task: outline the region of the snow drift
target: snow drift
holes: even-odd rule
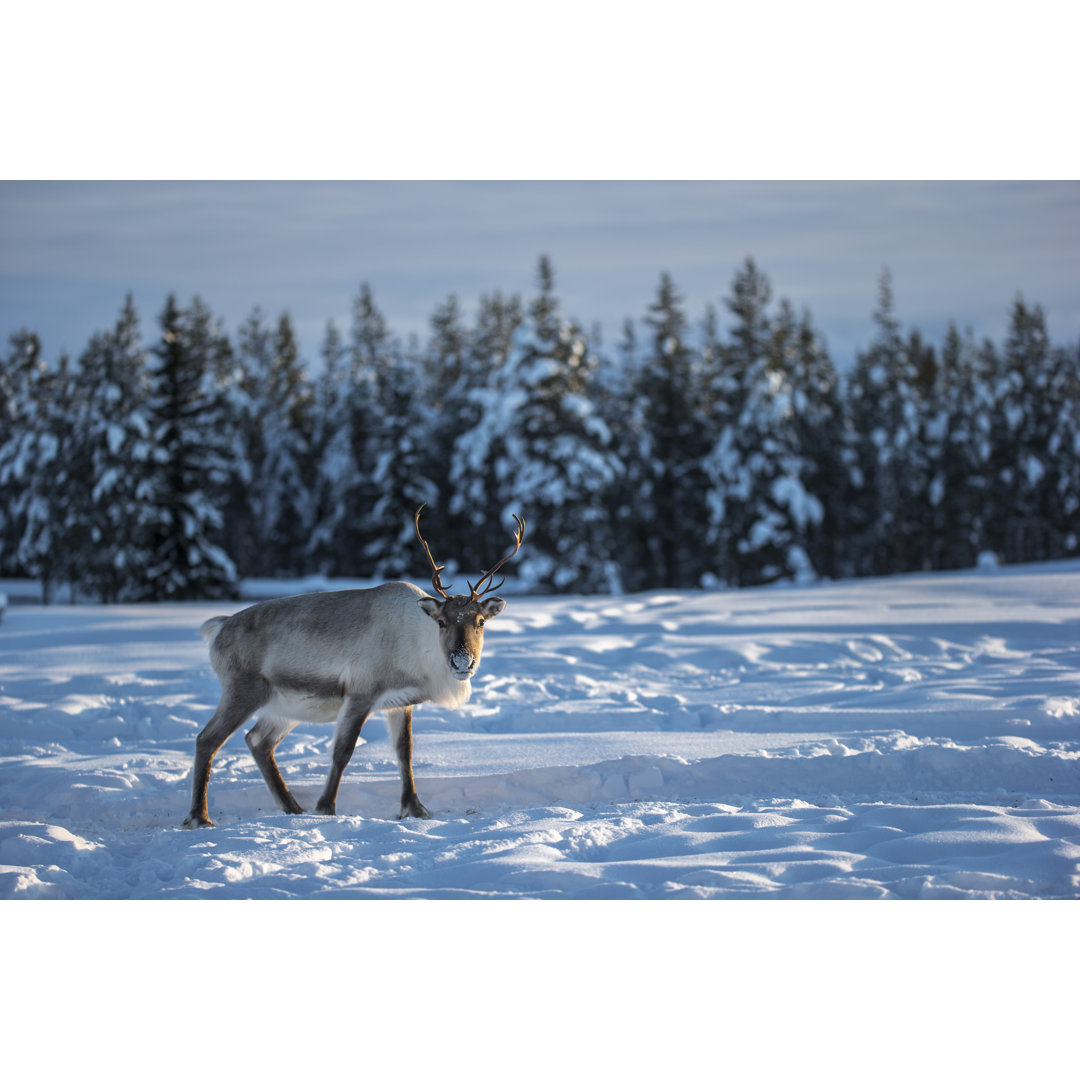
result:
[[[1080,562],[1029,567],[726,592],[651,593],[619,597],[514,597],[491,628],[470,704],[455,713],[426,705],[415,712],[415,765],[418,790],[435,819],[397,821],[397,764],[380,717],[372,718],[341,786],[336,819],[278,811],[239,735],[219,753],[209,791],[215,830],[183,831],[194,737],[216,705],[218,688],[196,628],[229,605],[11,606],[0,624],[0,896],[7,898],[294,898],[298,897],[561,898],[990,898],[1080,898]],[[303,806],[313,806],[329,765],[329,730],[302,725],[278,749],[281,771]]]

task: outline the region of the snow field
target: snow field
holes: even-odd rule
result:
[[[418,788],[434,819],[397,821],[397,765],[380,717],[370,720],[340,790],[337,818],[283,815],[274,804],[238,732],[217,756],[209,790],[215,830],[184,831],[194,739],[217,703],[218,687],[196,628],[221,605],[9,607],[0,626],[0,897],[11,898],[126,899],[277,898],[629,899],[1080,898],[1080,562],[1038,567],[752,590],[576,598],[511,596],[505,613],[491,623],[471,703],[455,713],[424,705],[416,710],[414,762]],[[302,806],[313,807],[328,768],[331,728],[305,724],[288,737],[277,754],[283,774]]]

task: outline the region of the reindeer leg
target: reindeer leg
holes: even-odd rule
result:
[[[370,702],[366,699],[346,698],[338,717],[333,746],[331,766],[324,790],[316,806],[316,812],[333,816],[336,812],[336,798],[342,775],[353,753],[362,728],[370,712]]]
[[[430,818],[431,814],[418,798],[412,770],[412,713],[414,709],[410,706],[402,709],[387,710],[387,718],[391,740],[394,744],[397,754],[402,784],[401,810],[398,816],[399,820],[407,817]]]
[[[277,766],[274,754],[276,748],[282,740],[296,725],[298,721],[268,717],[261,717],[256,724],[245,736],[245,740],[273,796],[284,811],[290,814],[302,814],[303,810],[286,785]]]
[[[196,750],[192,776],[192,800],[189,814],[183,823],[188,828],[214,825],[208,815],[207,790],[213,758],[224,743],[246,720],[269,700],[271,692],[267,682],[259,676],[233,676],[223,687],[222,697],[213,716],[196,738]]]

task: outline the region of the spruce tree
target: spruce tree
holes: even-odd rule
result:
[[[378,547],[371,543],[388,526],[374,515],[380,492],[376,480],[377,432],[381,421],[377,399],[379,383],[395,362],[396,347],[385,319],[368,284],[364,283],[354,301],[344,408],[355,469],[351,474],[338,477],[343,483],[337,494],[343,513],[336,538],[344,572],[351,576],[369,577],[374,573]]]
[[[688,341],[688,323],[672,278],[666,272],[661,275],[656,297],[644,322],[650,331],[650,344],[637,377],[635,395],[643,434],[644,484],[635,497],[634,510],[644,522],[647,553],[645,565],[650,566],[653,588],[695,587],[703,574],[714,565],[706,540],[708,485],[700,463],[707,446],[703,405],[704,389],[698,358]]]
[[[619,467],[606,493],[607,516],[610,522],[615,544],[614,557],[621,588],[628,591],[652,588],[655,583],[649,561],[650,515],[646,510],[653,484],[645,427],[643,398],[638,392],[641,374],[641,359],[633,320],[626,319],[614,354],[600,352],[591,397],[600,419],[610,432],[610,452]]]
[[[307,565],[318,574],[333,575],[343,573],[338,536],[345,514],[342,497],[357,469],[353,451],[352,429],[347,409],[348,391],[347,350],[336,324],[331,319],[327,324],[321,351],[322,369],[314,382],[312,403],[310,451],[308,471],[310,496],[310,532],[304,554]]]
[[[396,346],[369,285],[364,283],[354,299],[349,341],[342,342],[335,327],[328,330],[323,350],[326,365],[316,400],[313,440],[320,450],[322,476],[309,548],[321,571],[349,577],[369,577],[374,573],[378,546],[371,546],[385,526],[374,514],[380,493],[376,479],[377,433],[380,423],[377,396],[379,382],[396,361]]]
[[[10,336],[8,352],[0,356],[0,575],[18,576],[26,572],[19,561],[18,552],[26,526],[22,497],[28,480],[26,464],[21,459],[21,455],[28,447],[17,445],[36,413],[34,387],[47,371],[43,358],[40,339],[35,333],[24,330]]]
[[[450,495],[445,529],[452,542],[444,558],[452,574],[455,561],[464,567],[488,567],[500,557],[503,538],[498,524],[506,520],[496,467],[506,454],[507,417],[510,357],[525,315],[519,296],[497,293],[481,295],[477,316],[471,332],[459,381],[444,416],[453,441],[448,464]],[[436,401],[430,407],[437,416],[441,412]]]
[[[422,359],[417,351],[405,351],[391,364],[379,368],[376,382],[377,422],[371,433],[370,454],[377,497],[372,509],[370,535],[365,551],[365,558],[376,578],[427,577],[425,558],[415,540],[413,520],[418,505],[438,503],[439,492],[436,483],[425,473],[431,458],[426,442],[429,432],[425,425],[422,394],[423,372]]]
[[[75,431],[76,453],[82,475],[78,487],[79,534],[85,537],[79,577],[81,590],[108,603],[140,595],[149,556],[143,543],[148,525],[147,467],[154,454],[148,408],[148,380],[138,316],[129,293],[113,331],[94,335],[81,357],[76,377],[79,389]]]
[[[615,556],[616,544],[608,506],[608,494],[621,468],[611,449],[611,432],[598,414],[591,395],[598,361],[579,325],[561,316],[550,261],[541,257],[538,268],[539,291],[529,309],[529,317],[519,333],[512,371],[512,392],[521,395],[509,428],[506,470],[499,480],[505,496],[504,517],[511,511],[529,521],[530,546],[518,573],[533,586],[563,592],[618,591],[620,587]]]
[[[146,537],[150,552],[142,598],[154,600],[190,600],[234,597],[237,591],[236,569],[223,548],[225,521],[221,508],[239,463],[239,449],[228,408],[228,377],[231,370],[231,346],[199,297],[182,311],[171,294],[159,318],[161,338],[152,350],[149,406],[155,450],[145,485],[149,514]]]
[[[474,409],[469,398],[468,361],[470,340],[457,297],[451,294],[430,318],[430,335],[420,363],[421,378],[417,387],[416,420],[423,430],[417,433],[422,459],[420,471],[434,483],[434,491],[427,501],[442,511],[446,528],[444,540],[456,552],[460,546],[457,531],[444,519],[453,495],[452,476],[454,445],[461,432],[475,422]]]
[[[606,492],[619,467],[610,449],[610,434],[590,400],[590,382],[596,367],[586,339],[576,324],[561,317],[550,262],[542,257],[538,267],[538,292],[514,341],[512,354],[500,372],[497,384],[483,395],[481,418],[463,439],[468,448],[462,462],[474,483],[481,482],[477,495],[490,503],[492,515],[481,527],[487,547],[485,562],[490,566],[505,547],[506,529],[513,529],[513,513],[527,521],[528,541],[519,561],[518,577],[529,587],[560,591],[595,591],[618,586]]]
[[[995,489],[995,528],[998,550],[1009,563],[1059,558],[1075,550],[1076,516],[1071,492],[1076,428],[1077,379],[1075,353],[1051,347],[1041,306],[1029,307],[1019,295],[1014,303],[1004,353],[998,401],[998,418],[992,482]]]
[[[304,472],[309,453],[311,393],[288,314],[281,315],[274,332],[265,324],[261,310],[257,307],[240,330],[237,358],[242,370],[239,393],[247,468],[240,484],[243,529],[238,521],[230,533],[238,540],[233,554],[245,574],[267,576],[294,575],[301,571],[312,509]]]
[[[55,370],[42,361],[36,336],[23,334],[12,339],[13,355],[8,366],[6,396],[11,435],[0,446],[0,488],[10,497],[7,506],[10,561],[17,573],[36,577],[41,584],[43,603],[50,603],[58,586],[77,582],[85,539],[80,533],[77,509],[80,490],[85,483],[85,468],[76,450],[75,419],[77,390],[67,356],[62,354]]]
[[[847,418],[843,405],[840,379],[823,340],[813,326],[809,310],[804,312],[798,327],[792,376],[795,390],[793,401],[795,436],[805,471],[803,482],[807,491],[821,506],[820,521],[811,516],[804,524],[802,541],[814,570],[823,577],[834,579],[846,574],[844,551],[847,532],[847,508],[850,495],[848,462],[845,457],[847,442]]]
[[[848,389],[854,453],[852,522],[853,528],[852,546],[856,574],[887,574],[920,568],[921,539],[918,533],[920,519],[911,509],[919,504],[919,481],[924,475],[918,464],[919,415],[915,366],[901,336],[894,309],[891,275],[886,270],[879,281],[879,301],[873,317],[878,331],[869,349],[858,354]]]
[[[783,470],[782,457],[791,450],[783,441],[770,438],[769,431],[783,405],[777,399],[790,393],[787,352],[795,329],[790,317],[777,337],[768,308],[772,295],[771,283],[749,257],[734,277],[731,296],[723,302],[735,319],[730,343],[719,350],[710,378],[711,444],[702,462],[708,481],[708,539],[717,578],[732,585],[745,585],[782,576],[791,539],[777,508],[773,490]]]
[[[977,350],[970,332],[963,338],[953,323],[949,324],[933,389],[926,399],[926,421],[923,434],[925,459],[930,465],[925,496],[929,511],[925,541],[930,569],[959,569],[974,566],[982,535],[985,499],[985,451],[981,433],[987,426],[990,418],[977,383]]]

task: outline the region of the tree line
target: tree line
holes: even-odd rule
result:
[[[613,349],[562,312],[549,259],[540,258],[534,296],[484,294],[470,319],[452,295],[432,313],[427,340],[395,338],[366,284],[356,294],[347,333],[328,321],[316,372],[301,357],[288,314],[271,320],[257,307],[231,338],[199,296],[184,307],[167,297],[148,347],[130,294],[111,329],[94,335],[79,356],[47,363],[35,332],[15,333],[0,361],[0,575],[36,577],[48,599],[60,585],[102,601],[203,599],[235,596],[240,578],[260,576],[427,577],[430,571],[413,533],[413,511],[425,503],[425,532],[449,582],[493,564],[507,545],[515,513],[527,520],[528,538],[515,567],[519,586],[537,591],[592,592],[726,586],[970,567],[986,551],[1009,563],[1067,557],[1080,548],[1080,347],[1052,345],[1042,309],[1016,297],[1005,342],[979,341],[953,324],[937,345],[898,321],[889,274],[882,274],[867,346],[841,377],[808,313],[774,297],[768,277],[747,258],[722,301],[728,329],[713,304],[693,323],[667,273],[642,320],[627,320]]]

